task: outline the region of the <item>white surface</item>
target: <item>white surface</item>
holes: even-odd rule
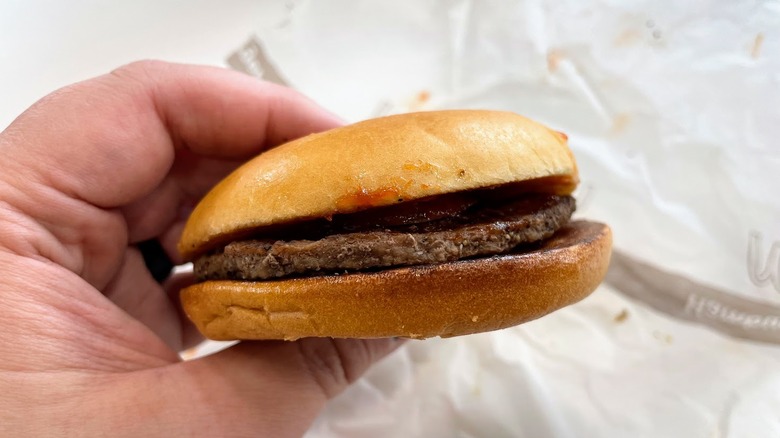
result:
[[[150,0],[110,2],[93,0],[68,1],[44,0],[7,0],[0,4],[0,129],[4,128],[20,113],[41,97],[62,86],[108,72],[122,64],[143,59],[156,59],[223,66],[225,57],[240,44],[268,17],[273,17],[284,8],[283,2],[241,0],[219,2],[200,0],[154,1]]]

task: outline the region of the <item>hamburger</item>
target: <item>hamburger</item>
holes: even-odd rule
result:
[[[230,174],[210,191],[195,208],[183,230],[178,249],[186,261],[192,261],[196,282],[182,291],[181,300],[186,314],[206,337],[217,340],[279,339],[292,340],[304,337],[374,338],[379,337],[448,337],[500,329],[530,321],[582,299],[595,289],[605,275],[611,253],[611,231],[605,224],[570,219],[576,207],[572,194],[578,183],[578,170],[565,135],[511,112],[454,110],[413,113],[377,118],[303,137],[262,153]]]

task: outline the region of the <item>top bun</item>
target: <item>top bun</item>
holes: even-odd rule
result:
[[[571,194],[578,181],[577,168],[565,135],[514,113],[494,111],[452,110],[403,114],[368,120],[301,138],[262,153],[236,170],[211,190],[196,207],[185,227],[179,243],[179,251],[186,260],[190,260],[219,244],[232,240],[255,228],[294,221],[357,211],[442,194],[548,177],[556,178],[555,191],[560,194]]]

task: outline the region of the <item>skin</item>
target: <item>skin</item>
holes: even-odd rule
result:
[[[143,61],[123,67],[103,76],[62,89],[37,102],[0,134],[0,395],[0,436],[301,436],[329,399],[341,392],[372,364],[399,346],[399,341],[307,339],[296,342],[244,342],[216,354],[193,361],[181,362],[178,352],[202,340],[178,307],[177,291],[192,280],[182,275],[159,284],[151,277],[135,244],[157,237],[173,261],[180,262],[175,245],[189,212],[200,197],[238,164],[268,148],[300,136],[338,126],[340,121],[293,91],[221,69]]]

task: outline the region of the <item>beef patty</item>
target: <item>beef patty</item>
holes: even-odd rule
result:
[[[567,196],[543,195],[525,196],[521,199],[486,204],[477,202],[456,216],[443,218],[427,222],[393,226],[385,229],[353,232],[328,230],[328,234],[313,240],[279,240],[268,238],[232,242],[215,252],[202,256],[194,262],[195,275],[199,281],[216,279],[261,280],[297,275],[323,274],[391,267],[443,263],[476,256],[485,256],[505,253],[520,245],[543,241],[568,222],[575,208],[574,198]]]

